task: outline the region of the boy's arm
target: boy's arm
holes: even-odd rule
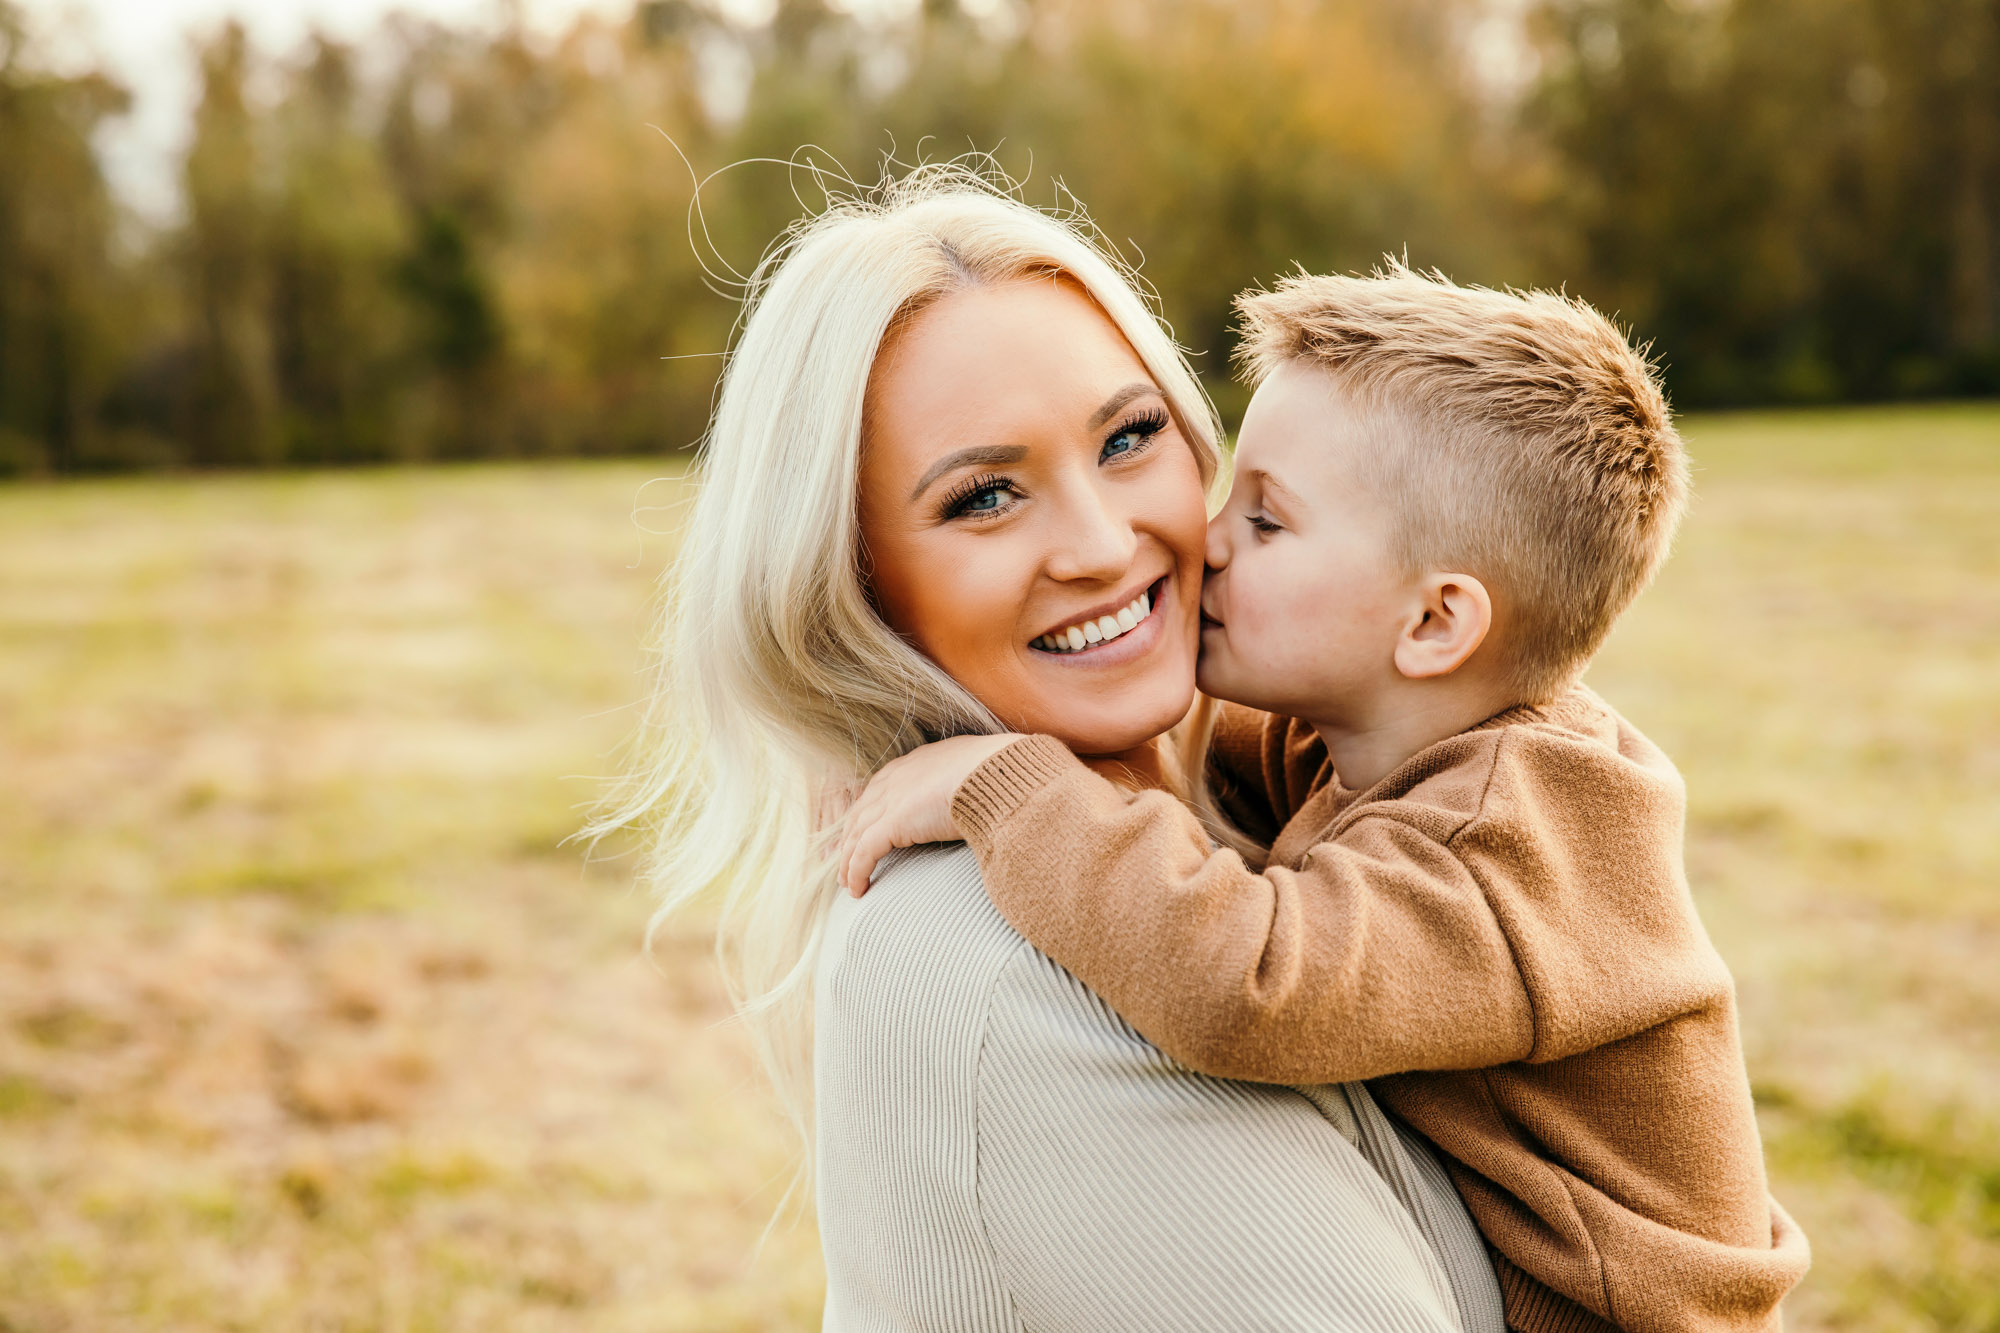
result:
[[[1165,792],[1126,793],[1097,776],[1052,738],[1030,736],[989,757],[959,786],[952,803],[952,822],[980,857],[989,893],[1002,914],[1038,947],[1088,985],[1162,1050],[1203,1073],[1268,1082],[1338,1082],[1422,1069],[1475,1068],[1524,1059],[1533,1047],[1533,1012],[1511,949],[1480,887],[1446,847],[1392,817],[1359,821],[1337,842],[1315,846],[1299,869],[1249,870],[1232,850],[1213,850],[1198,821]]]

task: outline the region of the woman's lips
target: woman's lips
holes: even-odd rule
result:
[[[1147,600],[1148,614],[1116,637],[1086,644],[1082,649],[1056,650],[1041,646],[1042,642],[1055,638],[1054,634],[1043,636],[1029,646],[1040,658],[1065,665],[1090,666],[1107,666],[1123,664],[1142,655],[1162,638],[1165,608],[1171,597],[1172,575],[1165,575],[1140,595]]]
[[[1082,616],[1070,623],[1032,639],[1029,646],[1045,651],[1061,652],[1080,652],[1098,644],[1116,639],[1133,630],[1151,614],[1151,592],[1157,580],[1119,604],[1101,608]]]

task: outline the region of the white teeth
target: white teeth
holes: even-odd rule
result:
[[[1143,592],[1138,598],[1114,614],[1108,614],[1040,636],[1031,642],[1031,647],[1050,652],[1072,652],[1120,637],[1147,619],[1151,611],[1150,594]]]

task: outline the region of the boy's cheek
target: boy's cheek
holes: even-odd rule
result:
[[[1200,632],[1196,671],[1197,688],[1204,693],[1221,697],[1217,692],[1227,686],[1229,674],[1227,668],[1228,646],[1224,628],[1204,624]]]
[[[1245,669],[1255,662],[1255,654],[1243,651],[1252,646],[1239,643],[1231,634],[1229,627],[1205,627],[1201,637],[1201,649],[1197,660],[1196,681],[1198,690],[1213,697],[1254,707],[1264,706],[1261,701],[1268,692],[1255,669]]]
[[[1196,679],[1197,689],[1206,694],[1214,695],[1220,680],[1216,661],[1217,651],[1211,647],[1213,631],[1205,631],[1202,635],[1196,664]]]

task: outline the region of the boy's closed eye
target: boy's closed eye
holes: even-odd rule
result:
[[[1290,486],[1266,469],[1258,468],[1250,472],[1248,479],[1254,489],[1247,498],[1250,502],[1246,516],[1247,523],[1262,537],[1283,531],[1296,531],[1298,513],[1304,506],[1304,502]]]

